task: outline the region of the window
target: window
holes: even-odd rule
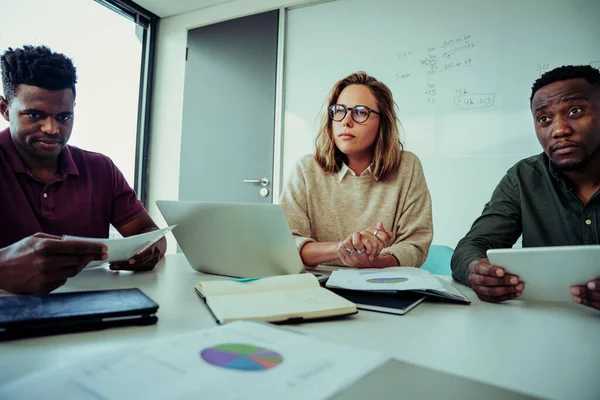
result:
[[[32,0],[27,2],[13,2],[10,7],[5,7],[0,15],[0,52],[4,52],[8,47],[21,47],[26,44],[47,46],[72,58],[78,73],[78,78],[74,128],[69,144],[88,150],[102,153],[110,157],[122,172],[131,186],[135,188],[140,198],[144,201],[145,145],[147,134],[147,120],[144,116],[149,105],[149,87],[146,83],[151,81],[153,45],[149,31],[158,17],[121,4],[119,0],[52,0]],[[0,130],[7,127],[8,123],[0,118]]]

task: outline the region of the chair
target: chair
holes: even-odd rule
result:
[[[427,258],[425,262],[421,267],[421,268],[426,270],[433,274],[442,275],[451,275],[451,268],[450,264],[451,260],[454,250],[450,247],[443,245],[431,245],[429,251]]]

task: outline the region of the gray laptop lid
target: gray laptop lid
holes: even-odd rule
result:
[[[158,201],[156,204],[169,225],[177,224],[176,228],[172,231],[184,254],[193,268],[198,271],[215,274],[237,277],[257,277],[301,273],[304,268],[284,213],[278,204],[218,203],[191,201]]]

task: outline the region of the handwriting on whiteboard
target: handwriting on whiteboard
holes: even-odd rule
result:
[[[454,97],[445,90],[443,83],[451,82],[456,71],[470,68],[476,64],[476,55],[472,51],[477,47],[471,35],[466,34],[438,42],[421,49],[408,48],[396,52],[396,58],[399,66],[396,75],[397,81],[411,81],[418,79],[423,89],[422,93],[425,103],[435,106],[439,102],[453,105],[454,109],[463,110],[487,108],[493,105],[495,101],[495,93],[468,93],[466,88],[455,89]],[[538,64],[538,72],[542,73],[548,68],[548,64]]]
[[[460,38],[446,40],[442,42],[441,48],[445,48],[449,46],[455,45],[457,44],[462,45],[466,43],[469,43],[471,36],[469,35],[465,35],[462,37],[458,37]]]
[[[458,96],[454,98],[454,109],[460,110],[477,109],[485,108],[489,107],[493,105],[495,100],[495,93],[487,93],[483,94],[479,93],[469,93]]]
[[[550,65],[547,63],[538,63],[536,69],[538,76],[539,77],[549,70]]]
[[[466,66],[467,67],[471,66],[472,61],[471,57],[467,59],[461,60],[444,63],[439,70],[440,71],[444,71],[455,68],[460,67]]]
[[[448,39],[434,45],[428,46],[421,52],[416,51],[412,49],[404,49],[396,53],[396,57],[402,65],[402,70],[396,73],[396,80],[410,80],[424,73],[425,77],[424,88],[425,102],[432,105],[438,101],[438,91],[436,88],[438,74],[453,70],[472,67],[474,61],[473,57],[469,54],[471,49],[476,47],[472,40],[471,35],[464,35],[462,36]],[[414,65],[415,61],[418,63],[420,71],[415,71],[409,67],[409,63]]]
[[[401,59],[407,57],[411,56],[413,53],[413,51],[411,50],[405,50],[407,51],[398,52],[397,54],[397,58]]]
[[[441,56],[443,58],[449,58],[456,53],[475,47],[473,43],[468,43],[461,46],[459,46],[449,51],[442,53]]]

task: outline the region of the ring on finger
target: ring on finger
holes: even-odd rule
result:
[[[348,255],[352,255],[353,254],[353,250],[347,247],[346,246],[346,250]]]
[[[356,253],[360,255],[361,254],[363,253],[364,249],[356,249]]]

